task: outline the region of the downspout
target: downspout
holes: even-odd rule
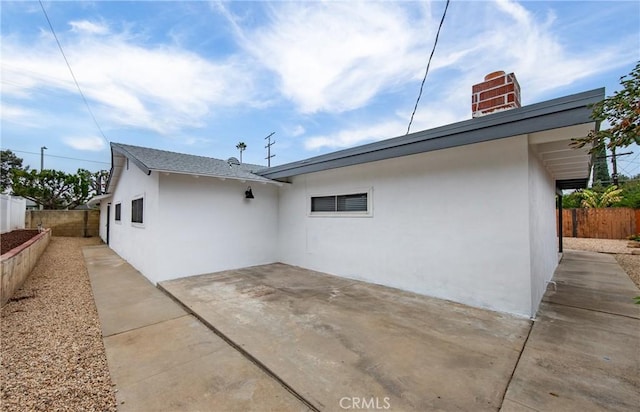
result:
[[[563,209],[562,194],[562,190],[557,187],[556,188],[557,199],[558,221],[558,253],[563,253]]]

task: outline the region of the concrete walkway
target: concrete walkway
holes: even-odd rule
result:
[[[640,407],[640,305],[633,304],[632,297],[639,296],[640,292],[611,255],[577,251],[566,251],[554,277],[558,288],[549,287],[505,397],[501,411],[638,411]]]
[[[108,364],[112,380],[117,387],[118,411],[304,411],[309,409],[279,383],[250,361],[150,283],[138,272],[107,247],[103,246],[84,247],[83,251],[102,328]]]
[[[102,326],[110,371],[118,390],[119,410],[308,410],[384,409],[393,410],[484,410],[521,411],[598,410],[636,411],[640,401],[640,307],[631,302],[640,292],[611,256],[594,253],[567,251],[554,277],[558,289],[549,288],[530,333],[530,321],[488,311],[279,264],[262,266],[162,282],[160,286],[209,327],[192,317],[104,245],[84,250]]]

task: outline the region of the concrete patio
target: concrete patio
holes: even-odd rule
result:
[[[606,410],[635,411],[640,403],[640,308],[631,301],[640,292],[611,256],[594,253],[567,251],[555,275],[557,291],[550,285],[535,322],[520,318],[281,264],[266,265],[163,282],[157,286],[181,304],[173,302],[105,246],[84,249],[102,325],[111,373],[117,387],[121,410],[343,410],[347,409],[541,411],[570,410]],[[202,323],[186,313],[191,311]]]
[[[375,399],[381,407],[386,399],[392,410],[498,410],[508,383],[530,328],[530,320],[523,319],[379,286],[332,276],[282,264],[273,264],[163,282],[160,287],[178,300],[205,322],[283,380],[291,389],[319,410],[338,410],[352,403],[351,398]]]

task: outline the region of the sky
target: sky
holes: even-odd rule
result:
[[[236,145],[244,141],[243,162],[267,165],[266,136],[273,133],[272,166],[405,134],[446,2],[442,1],[306,1],[302,2],[148,1],[132,2],[110,1],[45,1],[41,2],[82,92],[77,87],[38,1],[1,1],[1,148],[13,150],[30,168],[39,169],[43,145],[45,167],[74,173],[79,167],[93,171],[110,168],[109,141],[225,159],[239,155]],[[471,118],[471,87],[496,69],[515,73],[522,90],[523,106],[604,86],[607,97],[620,88],[620,77],[629,73],[640,59],[640,1],[463,1],[451,0],[411,131],[423,130]],[[632,154],[618,158],[619,172],[631,176],[640,173],[640,147],[631,145]]]

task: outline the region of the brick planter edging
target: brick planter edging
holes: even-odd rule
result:
[[[51,236],[51,229],[45,229],[44,231],[21,245],[0,256],[1,271],[0,288],[0,306],[4,306],[15,292],[19,289],[28,277],[35,266],[39,258],[49,244]]]

